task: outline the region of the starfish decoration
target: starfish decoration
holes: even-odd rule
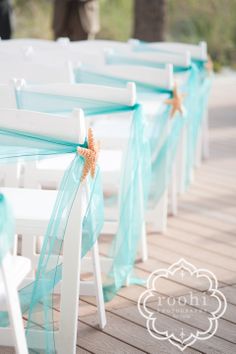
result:
[[[207,73],[211,73],[213,70],[213,62],[210,56],[208,54],[208,60],[205,64],[205,69],[209,72]]]
[[[185,96],[184,94],[180,94],[178,90],[177,84],[175,84],[173,91],[173,98],[169,99],[166,100],[165,103],[172,106],[171,112],[170,115],[172,119],[176,113],[179,112],[182,116],[184,112],[183,101],[183,100]]]
[[[95,141],[93,131],[90,127],[88,130],[88,148],[84,148],[80,147],[77,148],[77,152],[83,157],[85,161],[83,171],[82,170],[81,182],[84,181],[88,174],[90,173],[90,174],[93,179],[95,175],[96,165],[100,148],[100,143]]]

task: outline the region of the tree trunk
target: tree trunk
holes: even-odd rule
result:
[[[134,10],[135,14],[134,29],[134,38],[149,42],[162,41],[164,40],[165,29],[166,9],[166,0],[135,0]]]

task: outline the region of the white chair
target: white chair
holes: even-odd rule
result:
[[[103,179],[104,191],[109,193],[109,188],[119,188],[121,173],[122,175],[123,162],[129,137],[129,133],[131,125],[132,112],[124,112],[121,114],[108,114],[96,116],[86,117],[87,126],[92,125],[97,137],[102,141],[102,148],[100,160],[100,165],[103,175]],[[134,106],[136,99],[136,92],[134,84],[128,83],[126,88],[121,88],[103,87],[95,85],[79,84],[76,85],[68,84],[28,85],[23,81],[19,80],[16,84],[17,90],[25,92],[32,92],[44,94],[50,94],[83,98],[109,103],[115,103],[119,105]],[[32,163],[25,165],[24,184],[25,187],[35,188],[39,187],[50,188],[57,188],[61,177],[64,171],[63,166],[68,165],[71,159],[59,157],[48,161],[40,161],[36,163]],[[116,233],[118,225],[119,205],[109,206],[105,208],[105,221],[103,233]],[[147,249],[145,228],[144,226],[140,247],[141,254],[143,260],[147,260]],[[10,90],[14,89],[12,85],[8,89]]]
[[[117,78],[121,78],[128,81],[132,81],[132,80],[149,85],[162,88],[169,90],[173,89],[174,84],[173,67],[170,63],[163,69],[146,67],[144,66],[116,65],[115,66],[107,65],[89,68],[89,72],[110,76]],[[167,225],[168,194],[166,190],[166,192],[154,209],[152,209],[147,211],[146,218],[147,222],[151,223],[153,229],[157,232],[165,232]],[[143,97],[138,95],[138,101],[142,103],[147,117],[152,118],[158,110],[158,107],[162,105],[168,95],[161,95],[158,99],[158,95],[146,95]],[[171,202],[170,207],[171,214],[176,214],[177,202],[177,194],[175,178],[175,173],[173,173],[173,180],[171,182],[172,187],[170,190],[171,194],[170,201]],[[168,135],[168,129],[166,133]]]
[[[4,345],[1,340],[4,336],[7,331],[11,337],[12,344],[18,354],[28,354],[27,344],[25,336],[24,327],[20,306],[18,294],[18,290],[22,284],[23,281],[29,272],[31,267],[30,260],[24,257],[18,256],[14,256],[10,252],[5,255],[0,264],[0,311],[7,311],[9,318],[9,326],[5,327],[1,327],[1,322],[0,325],[0,345]],[[4,238],[10,236],[6,234],[1,234],[1,242],[4,242]]]
[[[89,196],[88,186],[85,180],[80,187],[78,191],[72,207],[66,229],[63,250],[63,260],[62,281],[60,285],[60,292],[61,296],[60,307],[61,314],[59,322],[59,329],[55,334],[56,346],[59,354],[63,354],[66,352],[75,353],[78,315],[79,295],[84,293],[88,295],[88,293],[95,295],[98,304],[99,318],[99,323],[102,329],[105,325],[106,321],[103,296],[97,243],[96,242],[91,251],[90,268],[86,268],[86,272],[92,269],[94,274],[94,281],[90,282],[81,283],[81,292],[80,289],[82,224]],[[34,270],[37,266],[39,255],[36,253],[35,242],[36,237],[44,234],[47,226],[56,197],[57,191],[36,190],[7,188],[3,188],[4,193],[8,198],[12,205],[16,221],[16,233],[22,235],[22,254],[28,254],[32,262]],[[30,133],[38,134],[46,136],[51,136],[76,143],[84,143],[85,137],[85,129],[83,113],[81,110],[75,111],[73,115],[67,119],[67,125],[64,124],[64,119],[61,117],[21,110],[0,110],[0,125],[8,129],[13,128]],[[43,339],[39,331],[30,330],[29,338],[38,343],[39,349],[43,344]],[[6,331],[4,335],[0,338],[2,345],[10,345],[11,339]],[[33,280],[32,274],[27,280],[28,282]]]
[[[195,45],[193,44],[180,43],[170,42],[161,42],[151,43],[147,45],[151,48],[158,49],[171,53],[178,53],[182,54],[189,50],[192,59],[200,60],[201,61],[206,62],[208,59],[207,43],[204,41],[202,41]],[[196,157],[196,165],[199,166],[202,158],[206,160],[209,156],[209,150],[208,127],[208,111],[206,111],[205,114],[202,125],[202,131],[199,137],[197,148]],[[129,42],[134,48],[142,45],[140,41],[132,38]]]

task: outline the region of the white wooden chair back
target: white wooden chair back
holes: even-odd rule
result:
[[[6,84],[1,84],[0,82],[0,109],[16,109],[17,107],[16,97],[15,93],[15,89],[16,83],[15,83],[12,81]]]
[[[204,41],[202,41],[197,45],[183,43],[167,42],[162,42],[150,43],[150,47],[158,49],[163,50],[171,51],[177,53],[184,53],[187,51],[189,51],[192,58],[202,60],[207,60],[207,43]],[[139,44],[139,41],[135,40],[130,40],[129,42],[134,46]]]
[[[5,90],[5,99],[10,105],[11,101],[11,98],[15,96],[14,91],[17,90],[22,90],[25,92],[32,92],[46,94],[58,95],[67,96],[100,101],[115,103],[123,105],[133,106],[136,102],[136,87],[134,83],[128,82],[125,88],[120,88],[104,86],[92,84],[86,84],[54,83],[33,85],[29,84],[24,80],[15,80],[12,84],[13,85],[3,86],[2,91],[0,86],[0,93]],[[2,101],[0,96],[0,106]]]
[[[87,40],[89,41],[71,42],[67,43],[67,47],[70,52],[74,53],[78,52],[81,57],[81,61],[83,62],[83,56],[86,60],[86,54],[89,60],[94,55],[99,58],[99,54],[107,56],[112,55],[114,51],[122,55],[127,55],[131,59],[141,59],[152,62],[170,64],[186,67],[190,67],[191,59],[190,51],[187,49],[184,51],[177,53],[166,53],[162,52],[158,53],[153,52],[135,52],[133,42],[126,42],[126,43],[114,41],[106,40]]]
[[[105,63],[105,57],[103,51],[99,52],[79,50],[69,45],[68,46],[62,45],[57,42],[51,42],[46,43],[45,46],[41,43],[36,42],[27,42],[26,40],[25,44],[3,44],[2,45],[0,41],[0,56],[1,60],[5,61],[11,60],[16,57],[21,61],[25,61],[30,62],[34,64],[49,65],[55,65],[55,63],[62,65],[67,62],[76,63],[79,61],[84,62],[89,65],[94,65],[94,63],[104,65]],[[28,43],[31,45],[26,45]]]
[[[51,40],[31,38],[13,38],[15,39],[5,40],[1,40],[0,38],[0,49],[3,48],[20,48],[20,49],[29,47],[30,46],[36,47],[38,48],[47,49],[55,47],[59,46],[58,45],[58,43],[54,41]]]
[[[177,54],[173,53],[167,53],[159,52],[161,53],[149,52],[134,52],[128,44],[126,49],[118,52],[122,57],[122,55],[126,57],[130,60],[143,60],[147,62],[159,64],[172,64],[178,66],[186,67],[186,68],[190,66],[191,62],[191,56],[189,51]],[[105,50],[105,55],[107,59],[111,58],[112,60],[112,56],[116,54],[114,50],[112,49],[107,49],[109,50]]]
[[[174,85],[173,64],[167,64],[165,68],[151,68],[142,66],[120,65],[104,65],[103,68],[100,64],[97,68],[95,65],[88,70],[91,72],[97,73],[99,74],[111,76],[119,79],[120,78],[124,79],[128,81],[136,81],[145,84],[166,89],[172,89]]]
[[[4,59],[0,58],[1,73],[0,80],[0,84],[8,84],[11,79],[16,78],[24,78],[30,82],[35,83],[65,82],[73,82],[74,78],[73,73],[73,69],[70,62],[64,60],[54,61],[54,63],[47,63],[46,59],[45,62],[41,62],[38,60],[30,60],[27,58],[21,58],[18,60],[15,59],[15,55],[9,54],[7,58]]]
[[[85,139],[85,128],[84,115],[82,110],[78,109],[74,110],[73,114],[68,117],[57,116],[48,114],[24,110],[8,109],[0,109],[0,125],[2,128],[16,130],[20,132],[26,132],[32,134],[36,134],[48,137],[52,136],[57,139],[61,139],[66,141],[70,141],[74,143],[83,143]],[[66,118],[66,124],[64,123]]]

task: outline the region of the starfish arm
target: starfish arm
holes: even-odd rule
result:
[[[90,127],[88,130],[88,148],[94,151],[95,147],[96,143],[95,145],[95,141],[93,131]]]
[[[91,157],[91,152],[90,150],[85,148],[79,147],[77,150],[80,155],[86,159],[90,159]]]
[[[167,99],[165,102],[166,104],[171,105],[173,104],[173,99]]]
[[[87,176],[88,175],[90,170],[90,166],[88,162],[86,161],[85,161],[81,177],[81,182],[84,181]]]
[[[172,117],[170,118],[173,118],[176,112],[176,110],[174,106],[173,106],[171,110],[170,116]]]
[[[90,173],[92,178],[94,178],[96,169],[96,164],[94,164],[91,166]]]

